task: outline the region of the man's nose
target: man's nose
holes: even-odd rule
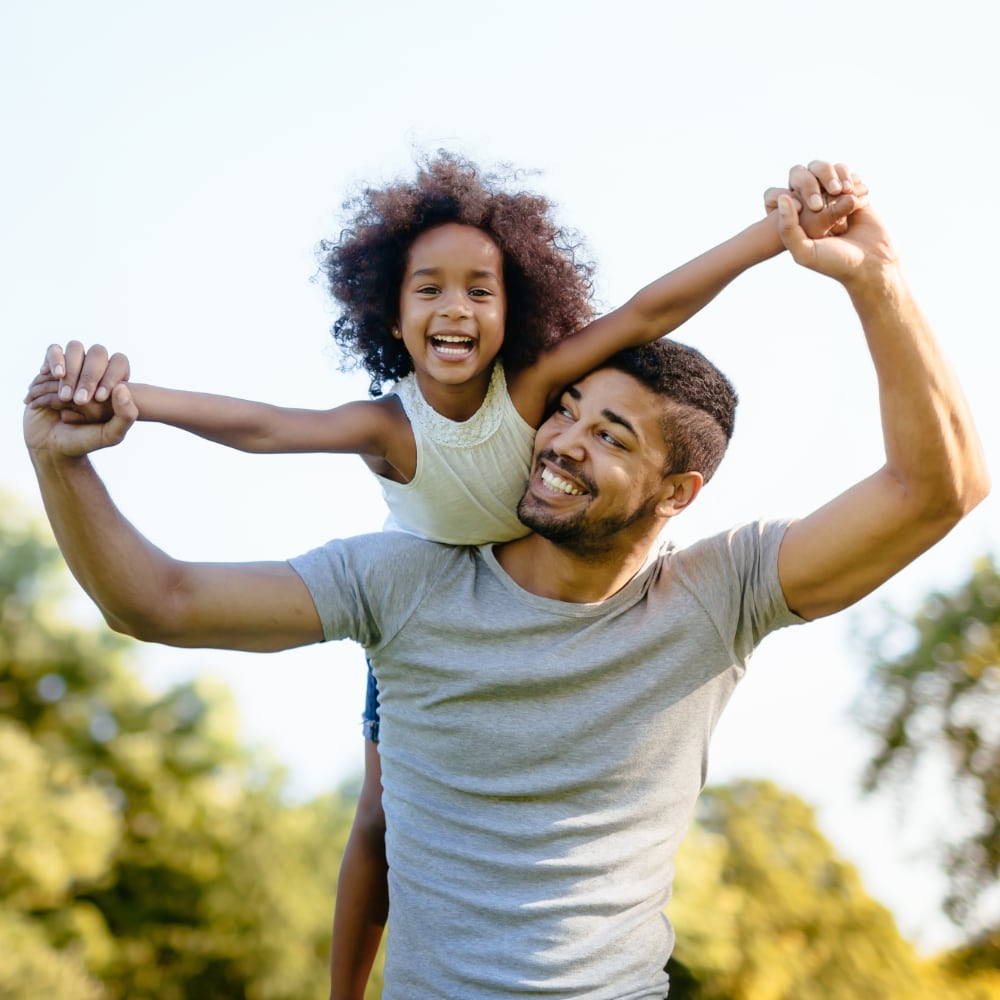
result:
[[[578,462],[582,462],[586,458],[585,437],[583,429],[577,421],[560,430],[549,442],[549,446],[556,455],[566,457]]]

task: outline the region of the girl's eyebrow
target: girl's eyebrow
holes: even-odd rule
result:
[[[468,276],[472,278],[482,279],[487,278],[495,280],[499,280],[496,272],[490,269],[476,269],[468,272]],[[442,272],[444,269],[438,266],[427,266],[429,267],[420,268],[410,272],[412,277],[425,276],[434,276]]]

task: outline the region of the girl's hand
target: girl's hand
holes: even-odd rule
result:
[[[812,239],[847,233],[849,215],[868,204],[868,187],[857,174],[852,173],[846,165],[814,160],[806,167],[799,165],[793,166],[789,173],[788,188],[770,188],[764,193],[765,209],[769,215],[777,209],[779,195],[791,194],[799,211],[799,223],[806,234]]]
[[[783,243],[797,263],[838,280],[850,290],[861,290],[866,282],[873,281],[878,285],[883,284],[885,272],[899,263],[888,234],[881,221],[867,204],[851,217],[849,229],[843,235],[833,235],[828,238],[812,238],[801,223],[801,212],[797,201],[789,193],[783,193],[778,200],[778,231]]]
[[[103,345],[95,345],[86,351],[79,341],[70,341],[64,349],[56,344],[49,346],[40,372],[31,383],[24,401],[31,408],[45,407],[58,411],[63,422],[72,423],[105,422],[111,418],[112,412],[110,397],[115,386],[128,380],[130,372],[128,358],[122,354],[109,355]]]

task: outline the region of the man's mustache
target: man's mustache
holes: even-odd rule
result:
[[[568,476],[576,480],[584,486],[590,494],[596,495],[598,491],[595,484],[582,470],[578,464],[558,456],[552,450],[544,450],[536,455],[536,466],[543,460],[554,470],[559,470],[566,472]]]

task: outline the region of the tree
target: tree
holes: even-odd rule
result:
[[[978,560],[969,579],[950,593],[932,592],[911,619],[890,608],[888,622],[868,636],[870,667],[862,709],[863,717],[878,745],[863,782],[869,791],[893,784],[901,788],[914,781],[921,765],[932,758],[946,768],[956,815],[968,817],[967,831],[938,846],[951,884],[944,909],[955,922],[974,933],[989,927],[981,906],[1000,879],[1000,576],[993,558]]]
[[[0,995],[20,1000],[45,995],[77,1000],[209,997],[290,1000],[327,994],[329,929],[341,852],[354,804],[341,794],[298,805],[285,802],[283,774],[269,761],[238,744],[235,709],[229,692],[202,678],[155,696],[144,689],[129,661],[134,645],[104,630],[90,631],[69,625],[58,598],[61,563],[53,547],[8,502],[0,526],[0,890]]]
[[[731,785],[708,788],[701,797],[696,821],[678,855],[676,891],[669,913],[677,928],[677,958],[690,969],[699,986],[690,996],[703,1000],[802,1000],[925,1000],[947,995],[935,971],[927,969],[899,933],[890,912],[868,896],[852,866],[840,860],[816,827],[812,810],[797,797],[762,781],[740,781]]]

